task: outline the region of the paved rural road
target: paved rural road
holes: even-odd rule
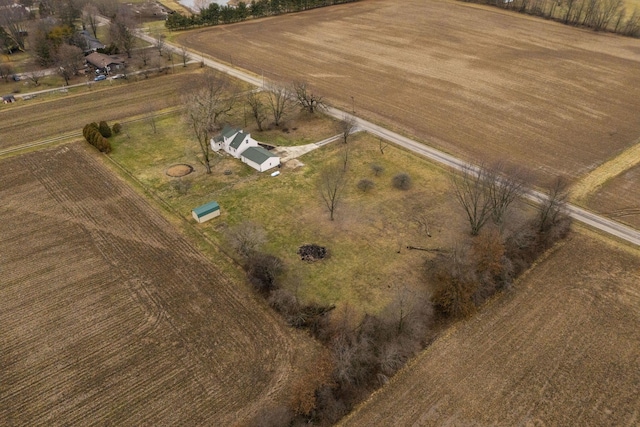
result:
[[[441,151],[408,138],[365,120],[355,117],[358,128],[378,136],[405,148],[413,152],[455,169],[461,170],[468,165],[459,159]],[[572,218],[587,225],[631,243],[640,246],[640,232],[632,228],[583,209],[573,205],[568,205],[567,209]],[[264,78],[247,73],[206,57],[200,53],[189,51],[192,56],[201,57],[205,65],[211,68],[219,70],[239,79],[259,87],[264,87]],[[350,114],[335,108],[329,107],[328,114],[340,120]],[[543,194],[531,189],[527,194],[528,199],[538,204],[543,198]],[[151,44],[155,44],[155,38],[139,32],[138,36]],[[180,48],[169,43],[165,43],[166,48],[180,54]]]

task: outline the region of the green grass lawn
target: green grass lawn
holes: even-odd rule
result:
[[[347,174],[349,182],[342,202],[338,207],[335,221],[331,221],[318,193],[316,183],[320,172],[328,163],[341,162],[345,146],[338,141],[298,158],[304,165],[294,169],[284,165],[278,178],[266,173],[260,174],[237,160],[227,157],[217,157],[210,176],[197,161],[197,146],[178,116],[164,116],[156,121],[157,133],[153,133],[149,118],[126,126],[121,134],[114,138],[112,157],[199,229],[215,242],[225,246],[224,230],[245,221],[253,221],[265,229],[268,239],[265,250],[282,258],[288,268],[283,284],[305,300],[331,304],[349,304],[368,312],[375,312],[385,304],[399,285],[424,290],[422,271],[427,252],[406,250],[407,245],[431,248],[444,248],[463,236],[464,224],[458,208],[449,193],[446,173],[437,166],[391,145],[381,153],[377,139],[365,134],[354,135],[350,148]],[[197,224],[191,218],[191,208],[215,199],[221,206],[222,216],[203,224]],[[302,262],[296,253],[299,245],[313,243],[328,247],[330,258],[313,263]],[[408,191],[397,190],[391,186],[391,178],[398,172],[406,172],[412,177],[413,185]],[[182,178],[172,178],[166,175],[167,168],[180,162],[194,166],[195,172]],[[431,238],[421,231],[414,220],[419,213],[429,217]],[[362,177],[373,180],[376,186],[366,194],[357,189],[356,184]],[[385,171],[376,178],[370,168],[373,163],[381,165]],[[331,119],[319,117],[310,121],[324,121],[331,124]]]

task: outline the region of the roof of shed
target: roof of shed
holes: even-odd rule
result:
[[[261,147],[250,147],[242,152],[241,156],[246,158],[258,164],[262,164],[263,163],[270,158],[274,157],[278,157],[278,156]]]
[[[208,203],[195,208],[192,211],[199,217],[203,216],[220,209],[219,205],[216,201],[212,201]]]

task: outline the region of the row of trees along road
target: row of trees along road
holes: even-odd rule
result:
[[[509,286],[515,278],[529,267],[541,254],[569,233],[570,219],[565,210],[568,197],[568,181],[562,177],[555,178],[544,187],[542,200],[536,208],[536,215],[517,224],[510,208],[525,193],[529,180],[521,168],[507,167],[503,162],[492,166],[482,165],[478,167],[467,166],[461,173],[451,176],[451,188],[465,215],[469,226],[469,240],[460,242],[427,262],[428,279],[434,286],[432,301],[438,312],[446,317],[463,317],[471,315],[479,305],[496,292]]]
[[[243,21],[250,18],[257,18],[295,12],[338,4],[352,2],[358,0],[255,0],[248,3],[240,1],[236,7],[226,5],[222,6],[207,0],[196,0],[194,5],[197,12],[188,17],[177,12],[170,15],[165,24],[168,29],[175,30],[199,26],[209,26]]]

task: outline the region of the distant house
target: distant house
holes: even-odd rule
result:
[[[233,128],[229,126],[225,126],[219,135],[211,139],[210,143],[213,150],[217,152],[221,150],[242,161],[255,169],[262,172],[280,165],[280,161],[279,157],[262,148],[257,141],[251,138],[250,134],[238,129]]]
[[[212,200],[211,202],[195,208],[192,211],[192,215],[198,223],[202,223],[207,221],[215,217],[220,216],[220,207],[218,203]]]
[[[96,52],[99,49],[104,49],[105,45],[92,35],[89,31],[85,30],[80,30],[79,34],[84,42],[84,46],[83,50],[86,55],[92,52]]]
[[[14,95],[5,95],[3,96],[2,97],[2,102],[5,104],[13,103],[16,102]]]
[[[120,70],[124,69],[125,63],[125,57],[118,55],[107,55],[96,52],[93,52],[85,57],[86,62],[97,70],[101,72],[109,73],[113,71]]]

